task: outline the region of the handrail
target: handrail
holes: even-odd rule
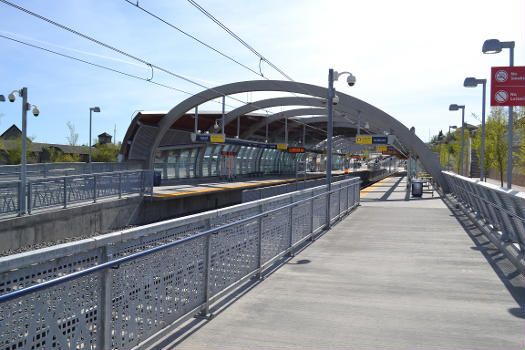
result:
[[[355,182],[361,182],[358,178],[348,180],[353,180],[349,185],[343,186],[287,204],[283,206],[260,213],[240,220],[203,231],[194,235],[164,244],[135,253],[107,262],[76,272],[70,274],[46,281],[37,284],[0,295],[0,303],[34,292],[62,283],[105,269],[114,267],[118,268],[120,264],[172,247],[200,237],[215,233],[218,231],[242,224],[284,209],[312,200],[316,199],[355,185]]]

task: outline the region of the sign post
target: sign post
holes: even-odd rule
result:
[[[491,106],[509,106],[508,127],[508,147],[507,181],[507,188],[510,189],[512,181],[512,164],[513,118],[513,106],[525,106],[525,66],[513,66],[513,55],[511,50],[511,56],[510,67],[491,67]]]

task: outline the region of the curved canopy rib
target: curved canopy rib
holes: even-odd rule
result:
[[[328,95],[326,88],[309,84],[295,82],[274,80],[256,80],[250,81],[237,82],[220,86],[203,91],[183,101],[170,110],[168,114],[159,122],[159,131],[154,138],[146,164],[152,169],[155,153],[163,137],[174,122],[194,107],[216,98],[239,93],[261,91],[278,91],[305,94],[319,98],[324,98]],[[448,186],[441,173],[442,168],[435,154],[429,150],[421,140],[405,126],[387,113],[361,100],[338,91],[339,101],[340,106],[350,107],[359,112],[370,124],[388,126],[392,133],[396,135],[399,141],[407,147],[412,154],[417,156],[425,168],[438,182],[443,189],[448,190]]]

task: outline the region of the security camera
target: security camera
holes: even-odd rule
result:
[[[8,98],[10,102],[14,102],[16,98],[14,94],[15,93],[10,93],[8,96]]]
[[[350,74],[349,75],[347,78],[347,82],[349,86],[354,86],[356,82],[356,77],[354,75]]]
[[[34,106],[33,110],[32,111],[33,115],[36,117],[38,116],[40,111],[39,111],[38,107]]]
[[[335,95],[332,100],[333,105],[337,105],[339,103],[339,99],[338,95]]]

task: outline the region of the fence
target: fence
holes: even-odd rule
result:
[[[359,203],[359,177],[334,183],[329,194],[324,186],[149,225],[28,253],[0,258],[0,343],[4,349],[65,349],[130,349],[174,322],[178,324],[198,313],[207,313],[210,303],[251,277],[260,275],[266,267],[321,231],[326,221],[326,205],[329,198],[331,207],[330,216],[332,222],[345,215]]]
[[[42,178],[28,181],[26,193],[27,209],[29,214],[36,209],[61,206],[65,208],[70,204],[91,201],[96,202],[99,198],[116,197],[129,194],[142,194],[151,192],[153,183],[153,172],[149,170],[126,171],[57,177]],[[9,182],[0,182],[0,216],[20,213],[20,181],[11,181]]]
[[[143,168],[142,163],[128,162],[124,162],[120,163],[116,162],[95,162],[91,163],[71,162],[55,163],[39,163],[27,164],[27,178],[41,178],[61,176],[77,175],[130,170],[140,170]],[[0,165],[0,180],[2,181],[19,179],[20,175],[20,165]]]
[[[451,190],[458,200],[496,230],[501,232],[501,239],[505,242],[510,242],[517,243],[522,254],[525,250],[525,193],[506,190],[494,185],[464,177],[450,172],[443,172]]]

